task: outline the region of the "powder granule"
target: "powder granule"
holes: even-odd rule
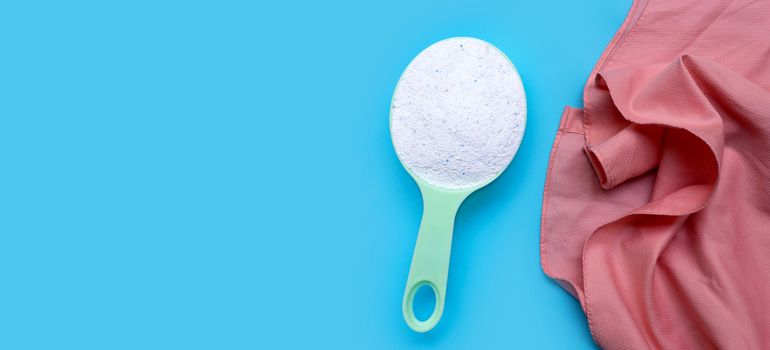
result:
[[[401,162],[419,178],[438,187],[449,189],[461,189],[470,188],[491,181],[505,169],[515,155],[523,135],[526,119],[526,101],[523,86],[514,65],[496,48],[483,40],[469,38],[451,38],[434,44],[420,53],[409,65],[400,79],[391,105],[391,133],[395,150]]]

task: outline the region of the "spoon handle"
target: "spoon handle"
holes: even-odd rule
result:
[[[416,332],[426,332],[433,328],[439,321],[443,312],[454,222],[456,213],[460,205],[469,193],[465,191],[439,189],[431,186],[420,185],[424,206],[423,215],[413,256],[402,305],[403,316],[408,326]],[[416,292],[423,284],[431,287],[435,296],[435,305],[432,315],[426,320],[422,321],[416,318],[413,308],[413,302]]]

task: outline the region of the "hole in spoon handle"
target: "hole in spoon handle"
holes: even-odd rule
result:
[[[443,308],[443,293],[439,291],[435,285],[429,281],[419,281],[407,289],[404,299],[403,310],[405,320],[409,327],[418,332],[425,332],[433,328],[438,322],[441,316]],[[435,298],[434,307],[430,316],[426,320],[421,320],[416,316],[414,311],[415,305],[415,298],[421,287],[429,287]]]

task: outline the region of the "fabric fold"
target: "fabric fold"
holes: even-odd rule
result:
[[[661,145],[665,129],[652,125],[631,124],[609,139],[599,144],[586,147],[586,151],[602,187],[607,190],[632,178],[643,174],[657,167],[660,160]]]

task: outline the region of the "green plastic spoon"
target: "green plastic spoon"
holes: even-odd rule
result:
[[[472,193],[496,179],[508,165],[517,151],[522,138],[526,121],[526,100],[522,83],[514,66],[504,54],[489,43],[473,38],[459,37],[439,41],[421,52],[409,65],[402,75],[394,93],[390,114],[390,125],[393,144],[401,163],[418,184],[423,200],[423,213],[402,303],[403,316],[408,326],[419,333],[429,331],[437,324],[443,313],[455,215],[463,201]],[[422,286],[430,286],[435,296],[435,304],[432,314],[425,320],[420,320],[414,315],[413,302],[416,293]],[[463,147],[475,146],[474,152],[463,152]],[[480,159],[473,159],[469,155],[475,155]]]

